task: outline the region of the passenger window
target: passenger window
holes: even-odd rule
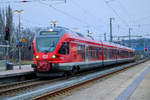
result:
[[[78,54],[81,54],[81,45],[78,45]]]
[[[83,44],[82,46],[82,58],[84,61],[85,57],[85,48]]]
[[[102,48],[99,48],[100,57],[102,54]]]
[[[107,58],[105,59],[109,58],[106,56],[108,55],[107,52],[107,48],[104,48],[104,56]]]

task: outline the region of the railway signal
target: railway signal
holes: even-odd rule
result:
[[[144,47],[146,48],[144,48],[147,53],[148,49],[149,48]]]
[[[10,28],[5,28],[5,40],[7,40],[8,41],[10,36],[9,29]]]

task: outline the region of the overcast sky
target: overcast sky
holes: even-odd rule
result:
[[[93,35],[95,36],[101,36],[101,37],[103,41],[103,35],[105,31],[109,37],[109,20],[110,18],[114,18],[113,22],[113,34],[114,36],[119,35],[128,35],[128,30],[130,26],[133,30],[131,31],[132,35],[137,35],[150,34],[150,0],[66,0],[66,3],[63,2],[63,0],[30,0],[33,2],[20,3],[21,0],[0,0],[0,7],[5,7],[9,5],[14,9],[12,10],[24,10],[24,12],[21,16],[21,20],[23,28],[24,27],[33,27],[38,26],[45,27],[50,26],[50,21],[55,20],[57,21],[58,25],[70,28],[70,29],[74,28],[78,28],[79,30],[78,31],[83,33],[85,34],[87,29],[91,30],[89,31],[95,34]],[[18,21],[18,17],[17,14],[14,14],[14,22],[17,26]]]

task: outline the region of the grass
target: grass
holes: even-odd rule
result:
[[[32,64],[32,61],[28,61],[24,60],[22,61],[22,65],[27,65]]]
[[[32,64],[32,61],[26,60],[22,60],[21,63],[23,65],[27,65]],[[19,62],[14,62],[14,65],[19,65]],[[14,61],[10,60],[8,61],[12,62]]]

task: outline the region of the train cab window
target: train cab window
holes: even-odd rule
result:
[[[65,55],[66,53],[66,43],[64,43],[66,42],[62,43],[62,45],[59,50],[58,53],[63,54]]]
[[[59,50],[58,53],[62,54],[66,55],[65,54],[69,55],[69,42],[65,43],[66,42],[62,43],[62,45]]]
[[[67,53],[69,56],[69,42],[67,42],[66,47]]]

